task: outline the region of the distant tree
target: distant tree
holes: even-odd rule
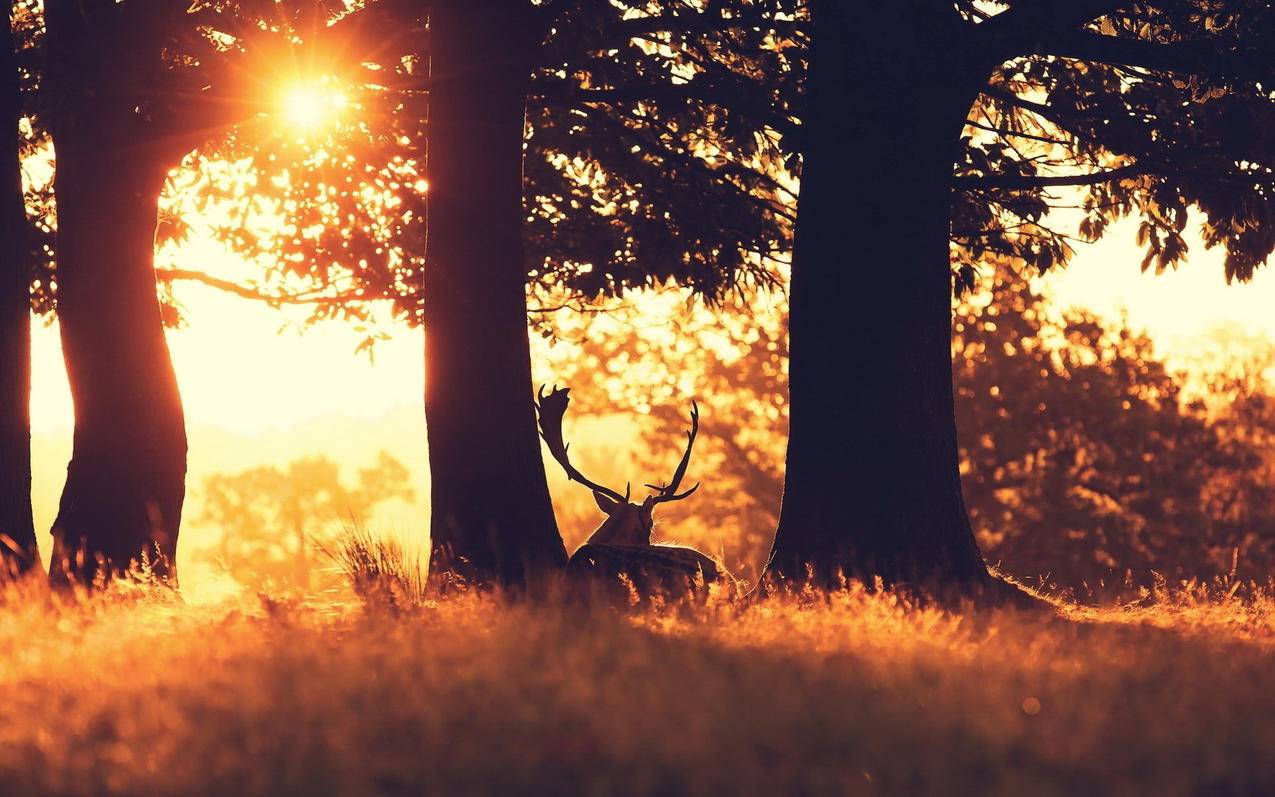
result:
[[[12,568],[22,572],[39,563],[31,503],[30,349],[30,288],[34,268],[29,252],[21,160],[23,138],[20,129],[23,107],[17,38],[14,33],[16,13],[23,13],[16,2],[8,3],[5,36],[0,45],[0,123],[5,129],[0,157],[5,177],[0,192],[0,327],[0,536],[0,572]]]
[[[1081,311],[1065,311],[1057,323],[1047,320],[1044,299],[1023,280],[999,278],[985,310],[970,309],[957,315],[955,357],[963,480],[973,525],[987,554],[1021,577],[1047,577],[1055,584],[1082,590],[1101,581],[1148,583],[1154,572],[1171,579],[1208,578],[1230,575],[1261,580],[1275,561],[1275,478],[1268,446],[1275,421],[1266,411],[1275,395],[1254,366],[1214,380],[1194,397],[1184,375],[1170,372],[1146,335]]]
[[[256,586],[268,583],[311,588],[317,548],[332,528],[363,521],[378,505],[394,499],[412,500],[408,469],[383,451],[374,466],[359,470],[356,485],[348,486],[342,481],[339,466],[324,457],[307,457],[290,462],[286,467],[264,466],[232,474],[218,474],[205,479],[200,522],[216,527],[221,534],[218,544],[200,557],[225,568],[237,581]]]
[[[1113,2],[1105,0],[855,4],[816,0],[810,5],[812,49],[801,137],[802,181],[791,285],[791,428],[783,505],[771,563],[778,575],[800,578],[809,564],[822,582],[842,571],[866,577],[936,581],[977,591],[989,583],[961,493],[950,361],[952,284],[972,285],[977,265],[995,255],[1043,269],[1068,259],[1071,247],[1046,216],[1052,205],[1080,204],[1084,237],[1099,238],[1111,219],[1137,213],[1150,265],[1162,268],[1182,259],[1188,207],[1202,211],[1205,243],[1227,248],[1227,276],[1245,278],[1275,247],[1272,207],[1272,9],[1267,2]]]

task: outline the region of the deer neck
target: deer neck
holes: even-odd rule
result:
[[[617,545],[624,546],[641,546],[650,544],[650,530],[643,527],[636,506],[629,505],[626,510],[610,515],[589,537],[585,544]]]

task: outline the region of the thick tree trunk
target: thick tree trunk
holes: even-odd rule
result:
[[[920,20],[943,15],[931,9],[909,13],[907,3],[854,6],[830,1],[815,4],[815,47],[811,71],[811,101],[791,286],[791,427],[784,498],[769,574],[773,577],[831,583],[839,576],[974,587],[986,583],[987,572],[972,534],[961,492],[951,369],[951,282],[948,247],[951,175],[959,134],[978,85],[976,69],[956,61],[957,33],[940,24],[927,31]]]
[[[550,502],[533,409],[523,244],[522,155],[526,92],[532,53],[540,40],[525,0],[499,0],[486,3],[440,2],[431,17],[432,77],[429,126],[429,208],[425,314],[426,346],[426,408],[432,488],[432,570],[437,584],[456,574],[471,582],[519,586],[543,572],[560,569],[567,561]]]
[[[1,43],[0,70],[3,74],[3,113],[0,119],[7,128],[1,155],[5,175],[0,202],[0,295],[0,536],[0,574],[11,571],[25,571],[39,563],[33,520],[31,498],[30,403],[30,304],[31,264],[26,243],[26,223],[21,172],[18,122],[21,114],[19,82],[12,32],[12,2],[8,8],[6,39]]]
[[[81,134],[55,139],[56,154],[58,310],[63,348],[75,409],[73,452],[54,530],[53,580],[89,580],[99,572],[118,573],[135,561],[149,560],[161,578],[172,578],[184,492],[187,446],[182,405],[162,325],[153,266],[158,199],[166,170],[158,159],[105,135],[92,142]]]

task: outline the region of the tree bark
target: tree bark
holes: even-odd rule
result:
[[[769,576],[831,585],[840,577],[981,587],[989,578],[967,517],[961,490],[951,363],[952,284],[949,262],[950,183],[961,127],[983,76],[982,65],[962,63],[955,18],[898,2],[851,6],[830,0],[815,4],[815,39],[810,78],[810,106],[791,286],[791,426],[783,501]]]
[[[168,114],[162,89],[165,14],[129,3],[86,6],[69,0],[46,0],[46,97],[56,160],[57,235],[56,244],[57,312],[75,415],[72,456],[53,532],[54,543],[50,577],[55,584],[115,576],[141,561],[161,580],[175,581],[175,556],[185,489],[187,443],[182,405],[164,333],[153,266],[158,200],[167,173],[188,147],[178,128],[161,122]]]
[[[187,445],[182,404],[162,325],[153,266],[158,199],[167,169],[161,160],[106,134],[91,140],[80,132],[55,137],[56,156],[58,313],[64,354],[75,410],[73,452],[54,530],[53,581],[90,580],[102,572],[113,575],[146,558],[161,578],[174,578],[176,546],[184,497]]]
[[[3,123],[7,126],[2,157],[6,176],[0,206],[0,230],[4,231],[0,252],[0,536],[0,571],[23,572],[39,564],[31,501],[30,354],[30,307],[31,263],[27,245],[25,208],[21,169],[19,120],[21,116],[21,99],[14,38],[12,32],[13,6],[10,2],[0,63],[3,79]]]
[[[448,2],[436,4],[430,20],[432,75],[429,120],[429,194],[425,320],[426,342],[426,410],[432,487],[431,568],[436,585],[458,576],[472,583],[518,586],[565,565],[566,553],[556,526],[545,476],[533,407],[526,297],[527,270],[524,262],[522,160],[526,94],[534,51],[540,41],[531,6],[523,0],[497,0],[488,3]]]

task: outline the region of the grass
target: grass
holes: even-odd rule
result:
[[[53,596],[31,584],[10,586],[0,600],[0,791],[6,795],[398,795],[434,793],[687,794],[1275,794],[1275,601],[1267,594],[1160,593],[1135,608],[1063,609],[1057,617],[1003,610],[953,614],[862,590],[800,595],[743,607],[721,596],[696,609],[639,614],[470,594],[440,602],[360,600],[351,590],[296,600],[265,596],[221,598],[205,602],[124,585],[94,596]]]

